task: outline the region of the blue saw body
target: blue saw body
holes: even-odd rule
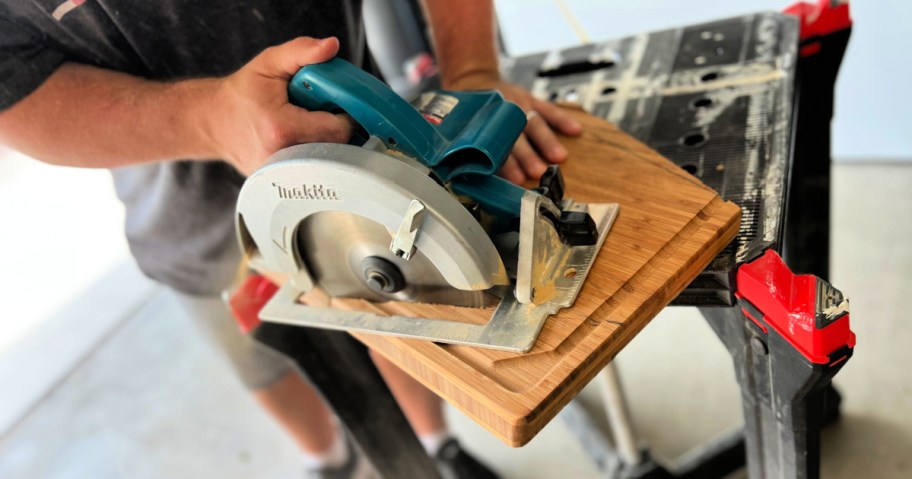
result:
[[[521,198],[527,190],[496,176],[526,124],[526,116],[519,107],[504,100],[498,92],[466,92],[440,91],[422,98],[425,102],[420,111],[399,96],[384,83],[346,61],[337,58],[324,63],[305,66],[294,76],[287,89],[291,103],[312,111],[345,112],[361,126],[368,137],[377,137],[389,148],[411,157],[429,168],[456,193],[470,197],[484,210],[497,218],[497,223],[505,225],[520,216]]]

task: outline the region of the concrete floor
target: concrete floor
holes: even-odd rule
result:
[[[300,478],[301,462],[293,446],[247,396],[218,354],[199,341],[192,326],[168,292],[150,286],[136,275],[121,271],[93,286],[87,295],[135,284],[145,292],[134,296],[135,309],[126,308],[88,353],[45,395],[20,416],[0,439],[0,478],[199,478]],[[912,324],[905,320],[904,296],[912,289],[912,250],[908,246],[912,228],[907,220],[912,212],[912,166],[839,164],[834,170],[833,282],[851,297],[853,326],[859,338],[855,355],[835,381],[844,394],[843,420],[824,434],[823,477],[842,478],[868,477],[897,478],[912,476],[912,375],[905,369],[907,344],[912,344]],[[707,440],[739,427],[740,404],[727,354],[693,308],[668,308],[634,340],[618,360],[639,435],[660,459],[671,460]],[[454,430],[466,446],[510,478],[597,478],[597,473],[559,419],[551,423],[528,447],[509,449],[452,408],[448,412]],[[9,364],[10,356],[0,356],[0,364],[27,376],[56,355],[57,348],[37,351],[30,361],[20,355],[16,364]],[[92,311],[93,303],[76,301],[65,308],[75,319]],[[583,395],[589,405],[596,401],[596,392],[587,388]]]

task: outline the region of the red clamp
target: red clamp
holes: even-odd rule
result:
[[[231,309],[240,328],[245,334],[251,331],[260,325],[259,312],[278,290],[278,287],[266,278],[259,275],[250,275],[244,282],[231,296],[228,301]]]
[[[855,346],[855,335],[849,328],[849,302],[842,294],[827,282],[812,275],[794,275],[775,251],[767,250],[763,256],[738,268],[736,297],[743,302],[742,312],[765,332],[771,327],[812,363],[834,365],[845,359],[845,355],[834,357],[836,353]]]
[[[805,2],[798,2],[785,9],[784,13],[796,16],[800,19],[801,25],[800,30],[801,56],[805,57],[813,55],[820,51],[821,45],[817,38],[850,28],[852,24],[848,0],[818,0],[816,4]]]

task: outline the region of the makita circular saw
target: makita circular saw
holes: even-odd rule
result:
[[[345,112],[361,127],[349,144],[305,144],[279,151],[243,185],[236,210],[239,240],[254,269],[287,277],[287,281],[260,313],[262,320],[316,327],[378,333],[516,351],[529,351],[548,316],[572,304],[618,211],[617,204],[581,204],[563,197],[564,183],[558,166],[550,166],[536,189],[526,189],[495,176],[527,123],[523,111],[496,92],[431,92],[410,105],[377,79],[341,59],[303,67],[288,85],[290,102],[312,111]],[[300,304],[299,297],[316,287],[333,297],[359,298],[375,302],[398,301],[480,307],[497,304],[491,319],[482,325],[429,318],[390,316]]]

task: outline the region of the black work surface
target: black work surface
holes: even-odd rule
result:
[[[606,119],[654,149],[720,193],[721,198],[739,204],[743,213],[739,235],[673,303],[697,305],[733,305],[733,275],[736,265],[754,258],[768,248],[780,249],[791,168],[798,36],[798,19],[778,13],[764,13],[745,16],[513,59],[508,63],[507,76],[539,96],[553,101],[577,103],[594,115]]]

